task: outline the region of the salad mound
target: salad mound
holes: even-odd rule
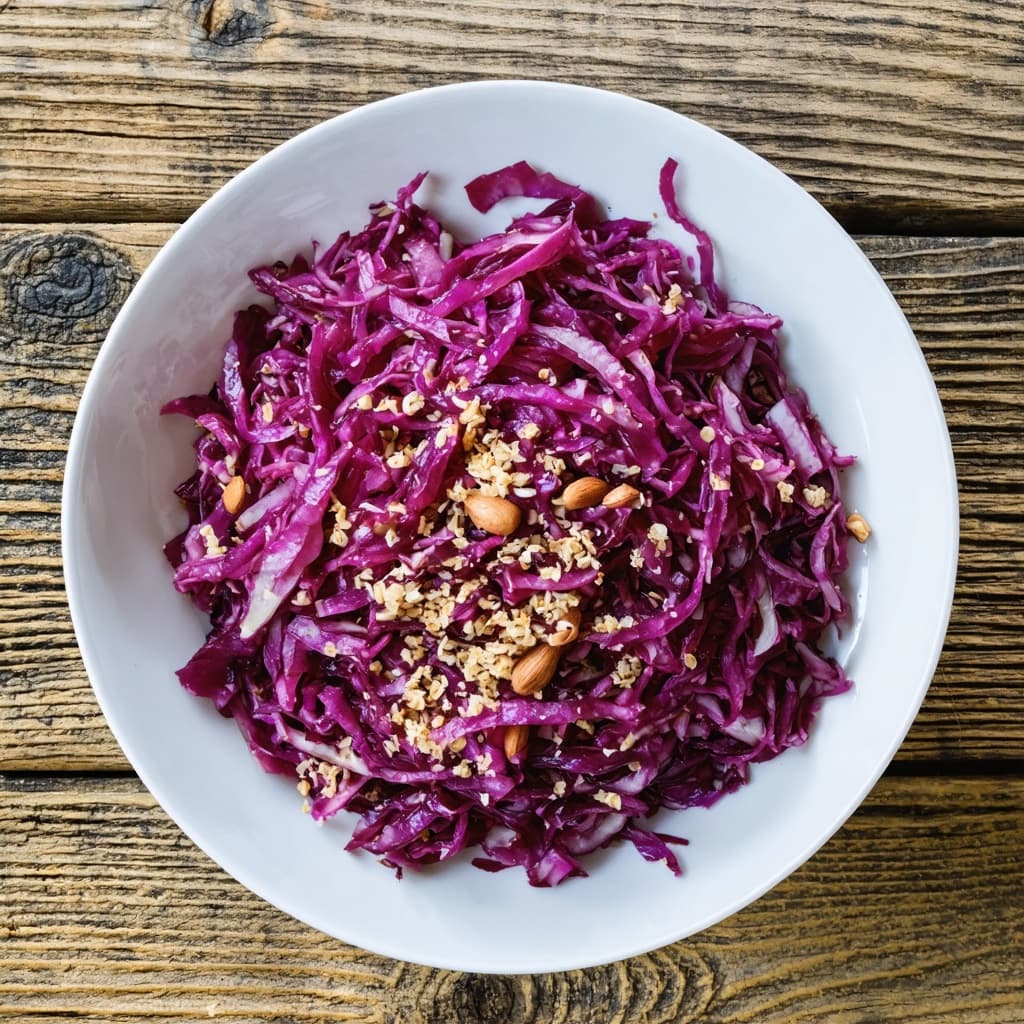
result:
[[[521,163],[481,176],[465,187],[471,204],[483,212],[511,195],[547,200],[546,209],[516,218],[503,232],[464,245],[413,200],[424,174],[372,209],[365,229],[249,275],[268,302],[237,312],[218,381],[207,395],[178,398],[164,408],[197,421],[196,472],[176,489],[190,524],[165,547],[176,585],[210,619],[209,637],[178,674],[183,686],[235,720],[262,767],[294,778],[306,810],[320,822],[345,809],[359,816],[347,849],[369,851],[400,872],[478,847],[473,864],[490,871],[521,865],[534,886],[585,874],[583,856],[620,838],[679,874],[674,837],[654,830],[649,820],[659,809],[710,805],[748,780],[751,765],[804,742],[821,700],[852,685],[839,665],[819,649],[823,631],[849,611],[839,584],[849,533],[866,538],[864,519],[845,515],[838,472],[854,460],[838,454],[780,364],[778,317],[727,297],[715,279],[711,242],[677,207],[671,159],[659,182],[666,211],[695,240],[695,260],[633,218],[605,219],[590,194]]]

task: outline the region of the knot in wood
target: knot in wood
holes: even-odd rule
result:
[[[255,45],[265,40],[270,33],[273,22],[267,0],[192,0],[192,18],[201,33],[201,39],[196,56],[216,56],[219,52],[248,44]]]
[[[135,273],[125,259],[90,235],[80,234],[31,233],[17,236],[0,246],[0,277],[3,281],[3,318],[14,337],[53,341],[93,340],[106,331],[135,282]]]
[[[492,1024],[496,1022],[511,1022],[516,1019],[513,1015],[517,1009],[516,979],[498,976],[467,974],[459,978],[454,985],[451,997],[453,1014],[450,1019],[457,1020],[464,1024]]]

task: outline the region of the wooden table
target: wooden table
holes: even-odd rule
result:
[[[1024,6],[1017,0],[776,1],[767,5],[567,0],[411,2],[255,0],[0,0],[0,993],[0,1016],[24,1021],[164,1019],[579,1024],[614,1022],[1019,1022],[1024,1019],[1024,698],[1022,687],[1024,370]],[[961,491],[962,547],[957,596],[944,653],[927,700],[896,761],[852,821],[808,864],[758,903],[702,935],[624,964],[560,975],[508,978],[463,975],[400,964],[327,939],[255,899],[190,844],[136,780],[103,722],[80,663],[62,589],[58,526],[63,459],[78,397],[103,335],[139,273],[171,232],[210,192],[260,154],[308,125],[367,101],[417,87],[484,77],[551,77],[625,91],[699,118],[737,138],[793,175],[854,233],[907,312],[940,389],[955,448]]]

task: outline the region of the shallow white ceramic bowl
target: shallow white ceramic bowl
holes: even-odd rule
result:
[[[569,969],[627,957],[693,934],[743,907],[800,866],[854,812],[895,753],[920,706],[940,651],[952,598],[957,546],[957,501],[951,449],[939,401],[919,348],[895,301],[862,253],[821,207],[785,176],[739,145],[690,119],[620,95],[546,83],[494,82],[426,90],[360,108],[308,131],[261,159],[218,192],[179,230],[146,271],[109,332],[84,393],[70,448],[64,494],[63,543],[69,601],[86,668],[111,728],[145,784],[187,834],[234,877],[279,908],[335,937],[398,958],[455,969],[510,973]],[[849,580],[856,624],[838,651],[857,684],[853,692],[828,702],[807,745],[755,770],[752,784],[714,808],[671,815],[671,828],[690,837],[682,881],[621,845],[588,861],[591,877],[551,890],[530,889],[521,870],[488,875],[463,862],[398,880],[369,856],[342,852],[351,818],[318,829],[300,811],[293,784],[260,771],[232,723],[180,689],[173,673],[204,639],[205,623],[173,589],[160,546],[182,526],[172,487],[189,473],[193,428],[179,418],[161,419],[158,408],[173,396],[207,389],[216,374],[233,311],[255,297],[244,272],[365,223],[368,202],[389,197],[421,169],[433,172],[420,198],[466,238],[505,226],[511,205],[480,217],[465,202],[460,186],[476,175],[522,158],[595,192],[611,214],[649,217],[659,210],[657,171],[668,155],[680,159],[683,206],[713,235],[726,291],[784,316],[787,363],[841,449],[859,454],[861,462],[848,476],[848,502],[866,514],[875,530],[867,550],[857,549]],[[683,243],[663,215],[659,229]]]

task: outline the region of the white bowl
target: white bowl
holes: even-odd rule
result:
[[[944,418],[927,366],[897,304],[857,246],[812,198],[772,166],[724,136],[672,112],[616,94],[539,82],[488,82],[425,90],[363,107],[309,130],[261,159],[220,190],[175,234],[146,271],[113,325],[87,384],[72,437],[64,490],[63,545],[69,602],[86,669],[111,728],[144,783],[184,831],[229,873],[266,900],[324,932],[376,952],[441,968],[507,973],[564,970],[628,957],[698,932],[748,904],[802,864],[853,813],[898,749],[921,703],[940,653],[952,598],[958,531],[954,466]],[[462,862],[397,879],[370,856],[344,853],[351,815],[320,829],[301,813],[292,784],[261,772],[232,723],[180,688],[173,673],[202,642],[207,624],[173,588],[160,546],[182,526],[172,487],[189,473],[193,427],[157,412],[170,397],[207,389],[214,378],[234,310],[255,298],[245,271],[365,223],[370,201],[389,198],[420,169],[432,172],[421,200],[467,237],[503,227],[511,212],[507,202],[485,217],[471,211],[460,186],[478,174],[523,158],[597,194],[612,214],[649,218],[660,209],[658,170],[669,155],[680,159],[683,207],[713,236],[726,291],[784,317],[787,364],[840,448],[861,457],[846,479],[849,505],[864,512],[875,530],[868,546],[856,551],[849,581],[856,620],[838,651],[857,687],[825,704],[809,743],[755,769],[752,784],[713,807],[670,815],[671,828],[689,837],[683,879],[642,860],[627,843],[589,860],[590,877],[550,890],[531,889],[519,869],[491,876]],[[683,242],[662,214],[658,229]]]

